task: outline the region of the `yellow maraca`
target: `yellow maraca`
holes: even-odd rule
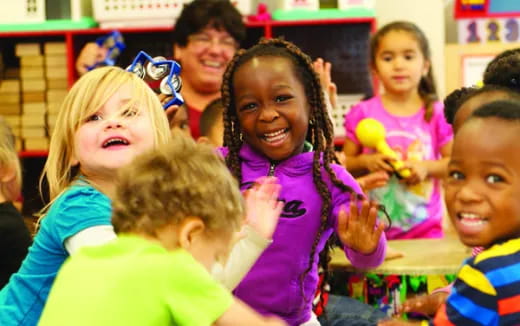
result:
[[[375,149],[380,153],[388,156],[394,159],[390,163],[398,175],[403,178],[407,178],[411,176],[411,172],[408,168],[404,168],[404,163],[399,158],[396,152],[389,147],[385,139],[386,131],[382,123],[372,118],[366,118],[361,120],[356,127],[355,132],[357,137],[363,146]]]

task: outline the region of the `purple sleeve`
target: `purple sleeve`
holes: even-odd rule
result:
[[[447,122],[444,116],[443,108],[443,104],[440,102],[436,102],[434,105],[434,119],[436,119],[435,123],[436,129],[435,131],[437,140],[437,151],[440,151],[441,148],[453,139],[453,133],[451,125],[447,123]]]
[[[359,121],[366,117],[363,109],[365,106],[365,102],[360,102],[352,107],[348,113],[346,114],[344,123],[345,131],[346,138],[347,138],[357,144],[360,144],[355,133],[356,126],[358,125]]]
[[[217,147],[215,150],[216,154],[220,155],[221,157],[225,158],[229,152],[229,149],[226,147]]]
[[[362,269],[373,268],[379,266],[384,260],[386,252],[386,237],[383,231],[379,243],[376,249],[373,253],[366,255],[359,253],[352,249],[344,245],[344,250],[347,257],[354,267]],[[335,229],[337,232],[337,217],[340,210],[343,206],[348,209],[350,201],[350,193],[343,191],[337,187],[333,187],[332,194],[332,200],[333,206],[331,219]],[[338,179],[351,188],[358,194],[364,194],[356,181],[343,167],[336,165],[331,165]]]

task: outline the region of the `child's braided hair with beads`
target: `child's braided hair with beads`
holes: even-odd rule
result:
[[[225,160],[232,173],[240,182],[242,178],[241,171],[241,161],[239,157],[239,152],[243,142],[241,135],[241,129],[234,100],[233,80],[236,70],[247,62],[256,57],[279,57],[288,59],[292,64],[293,71],[304,87],[308,102],[311,108],[308,130],[307,139],[313,146],[314,153],[313,160],[313,180],[323,202],[321,210],[321,226],[317,233],[312,247],[308,266],[301,276],[301,289],[303,294],[303,282],[313,265],[313,259],[320,239],[327,226],[328,217],[331,211],[331,194],[322,176],[322,168],[324,168],[334,185],[360,199],[362,196],[339,180],[331,168],[331,163],[338,162],[334,152],[334,143],[333,127],[327,113],[319,77],[314,71],[311,59],[295,45],[281,39],[262,39],[258,44],[246,50],[239,50],[229,64],[223,77],[222,90],[222,98],[224,106],[224,144],[229,150]],[[328,241],[322,254],[319,262],[326,276],[331,241]],[[321,282],[323,286],[327,282]]]

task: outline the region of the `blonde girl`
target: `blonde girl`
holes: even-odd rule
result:
[[[46,208],[33,244],[20,269],[0,293],[0,325],[36,325],[57,272],[66,258],[81,247],[104,243],[116,238],[111,223],[111,203],[108,197],[113,193],[117,170],[126,165],[138,154],[169,142],[171,136],[166,116],[156,95],[143,81],[133,74],[116,67],[106,67],[93,70],[82,77],[72,88],[64,100],[57,118],[56,127],[51,139],[48,158],[40,182],[47,181],[51,202]]]

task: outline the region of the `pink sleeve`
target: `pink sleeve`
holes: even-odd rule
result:
[[[443,104],[437,101],[434,106],[434,119],[436,119],[435,123],[436,127],[437,149],[437,151],[453,139],[453,133],[451,125],[447,123],[444,115],[443,108]]]
[[[364,102],[360,102],[352,107],[350,111],[346,114],[345,119],[344,125],[346,133],[345,134],[347,138],[357,144],[359,144],[359,140],[355,134],[355,129],[360,120],[364,119],[366,117],[363,109],[365,105]]]

